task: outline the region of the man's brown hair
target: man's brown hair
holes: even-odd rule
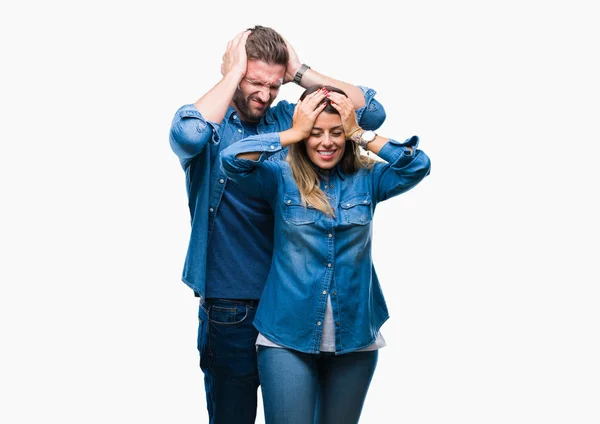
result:
[[[248,28],[251,32],[246,41],[246,49],[248,60],[260,60],[269,64],[277,64],[286,66],[289,59],[289,55],[285,39],[277,32],[271,28],[257,25],[253,28]]]

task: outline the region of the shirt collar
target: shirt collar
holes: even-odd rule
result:
[[[333,174],[338,176],[341,180],[345,180],[345,175],[341,168],[340,163],[338,163],[335,167],[330,170],[323,170],[313,165],[319,176],[322,177],[330,176]]]
[[[266,112],[261,119],[259,123],[259,124],[264,122],[265,123],[269,125],[273,125],[275,123],[274,114],[271,107],[269,107]],[[240,119],[239,115],[236,111],[232,106],[229,106],[225,116],[225,120],[229,122],[234,114],[237,117],[236,120]]]

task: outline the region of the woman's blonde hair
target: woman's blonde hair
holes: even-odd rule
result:
[[[291,145],[288,149],[287,162],[289,162],[292,173],[300,193],[302,202],[305,206],[309,205],[317,209],[330,216],[335,216],[334,209],[331,205],[326,195],[320,188],[320,176],[317,169],[308,156],[306,149],[306,140]],[[361,155],[359,147],[352,141],[346,140],[345,150],[341,159],[338,165],[344,174],[352,174],[356,172],[361,168],[371,168],[374,162],[371,158]],[[337,92],[347,97],[346,93],[340,89],[332,86],[324,85],[313,85],[305,90],[299,100],[303,100],[307,95],[324,87],[329,91]],[[325,107],[321,113],[340,114],[331,104],[327,98],[319,104],[326,103]]]

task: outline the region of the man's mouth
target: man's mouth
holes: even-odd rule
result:
[[[250,98],[250,101],[254,103],[254,104],[260,106],[258,107],[263,108],[268,104],[266,103],[261,101],[255,98]]]

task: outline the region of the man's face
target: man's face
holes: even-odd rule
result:
[[[233,97],[234,107],[242,120],[250,122],[258,122],[275,99],[283,82],[286,67],[283,65],[273,65],[257,60],[250,60],[247,64],[247,69],[246,74],[242,79]]]

